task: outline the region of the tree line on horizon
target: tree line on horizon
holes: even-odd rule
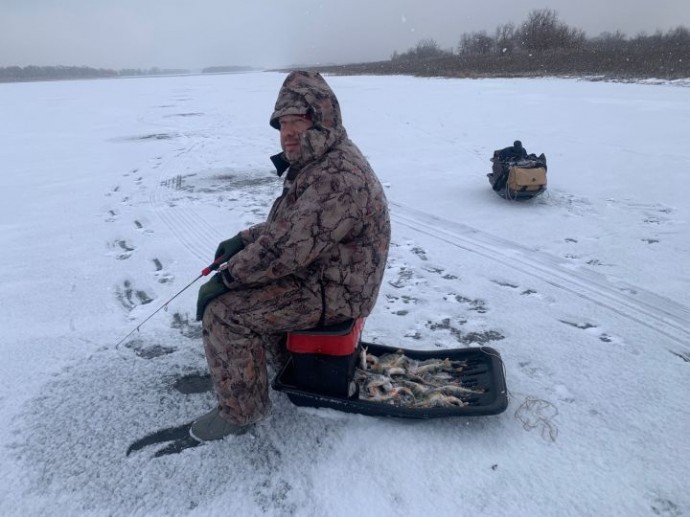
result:
[[[492,35],[482,31],[462,34],[455,49],[443,50],[434,39],[424,39],[414,47],[402,53],[394,52],[390,59],[390,71],[413,68],[424,74],[425,68],[429,76],[441,71],[441,75],[483,74],[514,75],[554,73],[593,74],[618,74],[649,77],[654,75],[665,78],[690,77],[690,30],[682,26],[664,32],[658,31],[652,35],[642,33],[630,39],[621,31],[603,33],[595,38],[587,38],[583,30],[569,26],[559,18],[554,9],[539,9],[531,11],[524,23],[516,24],[511,22],[498,25]]]
[[[681,26],[666,32],[658,31],[652,36],[642,33],[633,38],[628,38],[622,31],[605,32],[594,38],[588,39],[583,30],[571,27],[559,20],[557,12],[551,9],[532,10],[525,22],[517,26],[511,22],[497,26],[492,37],[485,31],[461,34],[456,50],[444,50],[432,39],[421,40],[416,46],[401,54],[394,52],[391,61],[415,60],[456,55],[485,55],[489,54],[508,55],[523,52],[552,52],[562,50],[584,50],[605,51],[629,49],[662,48],[668,51],[687,49],[690,45],[690,30]]]
[[[148,69],[124,69],[118,70],[80,66],[40,66],[31,65],[23,67],[15,66],[0,67],[0,82],[13,82],[68,79],[84,79],[164,75],[184,74],[190,72],[180,69],[162,69],[155,67]]]
[[[163,69],[156,67],[145,69],[136,69],[132,68],[118,70],[80,66],[38,66],[30,65],[25,67],[14,66],[6,67],[0,67],[0,82],[16,82],[50,80],[107,78],[122,77],[134,77],[168,75],[181,75],[190,74],[191,71],[184,69]],[[254,70],[250,67],[244,66],[215,66],[202,69],[202,73],[232,73]]]
[[[530,12],[526,20],[517,24],[510,22],[497,26],[492,36],[485,31],[461,34],[456,49],[442,49],[434,39],[420,40],[417,45],[402,53],[394,52],[389,60],[345,65],[317,66],[310,69],[338,75],[354,75],[359,74],[390,75],[399,74],[428,77],[454,77],[461,78],[569,76],[611,80],[632,80],[654,78],[666,80],[690,78],[690,31],[682,25],[666,32],[658,31],[652,35],[642,33],[630,39],[622,31],[605,32],[595,38],[587,38],[584,31],[569,26],[560,20],[554,9],[538,9]]]

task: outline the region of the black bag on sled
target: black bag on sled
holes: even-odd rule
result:
[[[547,182],[546,175],[547,171],[546,158],[544,154],[537,156],[533,154],[528,154],[519,140],[510,147],[495,151],[491,160],[492,164],[492,172],[487,175],[494,191],[500,196],[512,200],[527,200],[539,195],[546,190]]]

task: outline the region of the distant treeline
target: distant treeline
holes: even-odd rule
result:
[[[158,68],[144,69],[127,69],[117,70],[87,67],[83,66],[28,66],[24,67],[14,66],[0,68],[0,82],[42,81],[47,80],[82,79],[159,75],[187,74],[190,71],[178,69],[162,69]]]
[[[360,73],[458,77],[571,75],[586,76],[602,76],[612,78],[651,78],[674,79],[690,77],[690,31],[683,26],[664,32],[658,31],[652,35],[643,34],[630,38],[621,32],[603,34],[594,38],[587,38],[582,30],[570,27],[558,19],[556,11],[547,8],[530,12],[527,20],[518,24],[508,23],[498,26],[492,36],[484,31],[462,34],[455,49],[444,50],[432,39],[422,40],[413,48],[401,53],[395,52],[389,61],[318,68],[326,72],[345,74]]]
[[[42,81],[47,80],[82,79],[149,76],[164,75],[181,75],[190,74],[190,70],[182,69],[163,69],[156,67],[148,69],[123,69],[119,70],[96,68],[81,66],[29,66],[23,67],[12,66],[0,68],[0,82]],[[219,66],[202,69],[202,73],[233,73],[254,70],[250,67],[240,66]]]
[[[255,68],[247,66],[213,66],[213,67],[202,68],[202,73],[207,73],[211,74],[218,73],[231,73],[246,72],[256,70]]]
[[[47,80],[72,79],[100,78],[117,76],[119,73],[113,70],[71,66],[27,66],[25,67],[13,66],[0,68],[0,82]]]

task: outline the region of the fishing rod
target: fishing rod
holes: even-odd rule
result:
[[[117,343],[114,348],[116,348],[134,333],[139,331],[140,327],[144,324],[162,309],[167,309],[167,306],[178,296],[201,278],[206,276],[213,271],[217,270],[223,261],[223,256],[217,258],[214,262],[202,270],[200,274],[186,286],[169,299],[160,307],[139,324],[139,325]]]

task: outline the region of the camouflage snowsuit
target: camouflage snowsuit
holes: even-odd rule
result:
[[[314,125],[300,136],[302,153],[299,161],[288,164],[283,154],[272,157],[280,175],[286,171],[282,195],[275,200],[266,221],[241,232],[245,248],[229,260],[228,270],[233,280],[231,291],[210,302],[203,315],[203,342],[222,417],[234,424],[250,424],[263,418],[269,411],[267,359],[277,368],[285,359],[283,338],[286,331],[313,327],[322,322],[326,325],[369,314],[375,303],[384,272],[390,239],[390,225],[386,199],[381,184],[358,148],[350,141],[342,124],[338,101],[324,79],[317,73],[292,72],[282,86],[270,123],[279,129],[278,117],[292,114],[309,114]]]

